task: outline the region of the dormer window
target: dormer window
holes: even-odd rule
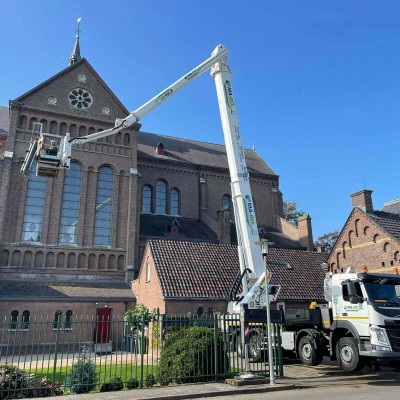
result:
[[[179,229],[180,225],[178,221],[178,220],[175,219],[171,224],[170,227],[170,231],[171,235],[178,235],[179,233]]]
[[[156,154],[159,155],[164,155],[164,146],[162,142],[161,142],[156,146],[155,151],[156,149]]]
[[[262,239],[266,239],[266,233],[267,233],[265,229],[263,228],[265,227],[262,227],[258,229],[259,239],[262,240]]]

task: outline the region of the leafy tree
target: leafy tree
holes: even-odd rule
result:
[[[148,326],[150,321],[158,319],[159,310],[155,309],[150,313],[148,308],[144,305],[139,303],[133,310],[127,310],[124,315],[124,321],[128,323],[129,329],[134,333],[140,332],[142,329],[142,325]]]
[[[285,220],[286,220],[293,223],[298,224],[298,220],[301,215],[306,214],[302,211],[299,211],[297,207],[298,207],[296,202],[289,202],[283,201],[283,208],[284,216]]]
[[[334,231],[325,234],[319,237],[315,243],[315,246],[321,246],[324,248],[325,252],[329,253],[332,249],[339,236],[339,231]]]

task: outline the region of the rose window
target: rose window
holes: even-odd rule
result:
[[[92,96],[89,92],[85,90],[80,88],[76,88],[71,91],[68,96],[69,101],[72,106],[79,109],[85,109],[89,108],[92,104],[93,100]]]

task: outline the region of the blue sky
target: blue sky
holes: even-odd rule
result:
[[[179,0],[112,1],[0,0],[0,11],[2,15],[2,33],[0,37],[0,105],[7,106],[9,100],[17,97],[66,67],[73,47],[77,18],[81,16],[81,53],[92,65],[128,109],[132,111],[208,57],[217,44],[222,43],[230,50],[229,61],[245,148],[256,146],[256,150],[280,177],[280,186],[286,201],[297,201],[299,209],[309,213],[313,221],[314,238],[342,227],[351,209],[350,194],[363,189],[373,189],[374,208],[380,209],[384,202],[400,198],[398,186],[399,165],[400,95],[400,1],[348,1],[232,0],[191,2]],[[179,94],[142,120],[142,129],[149,132],[223,144],[223,139],[213,79],[205,74]]]

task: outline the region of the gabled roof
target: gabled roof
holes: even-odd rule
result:
[[[112,96],[114,101],[118,104],[122,111],[126,115],[122,115],[124,116],[129,114],[129,112],[99,75],[85,58],[83,58],[78,61],[71,65],[70,65],[61,71],[20,96],[10,102],[22,102],[30,96],[35,93],[49,85],[61,77],[80,67],[83,63],[87,67],[94,76],[98,82],[108,94]]]
[[[233,283],[240,270],[239,266],[237,246],[198,242],[161,240],[149,240],[148,245],[153,257],[164,298],[169,299],[211,299],[227,300]],[[326,261],[327,254],[300,250],[271,248],[267,258],[269,269],[272,274],[272,283],[283,285],[278,300],[323,300],[323,280],[325,275],[321,268],[321,263]]]
[[[367,213],[367,216],[372,220],[379,226],[382,228],[394,238],[400,241],[400,215],[381,211],[375,211],[372,213]]]
[[[9,108],[0,106],[0,136],[7,135],[8,135],[10,121],[9,114]]]
[[[378,227],[382,229],[400,243],[400,214],[396,214],[382,211],[375,211],[367,213],[362,208],[358,207],[354,207],[348,217],[339,234],[336,242],[329,253],[329,257],[334,254],[337,248],[341,242],[340,240],[346,232],[346,228],[353,215],[359,213],[363,214],[368,219]]]
[[[140,131],[138,137],[138,159],[142,158],[158,160],[172,161],[219,168],[228,169],[228,164],[225,146],[221,145],[173,137],[144,132]],[[272,175],[276,175],[274,172],[255,151],[249,150],[245,150],[246,161],[249,172]],[[161,141],[165,149],[163,155],[157,155],[155,149]]]

